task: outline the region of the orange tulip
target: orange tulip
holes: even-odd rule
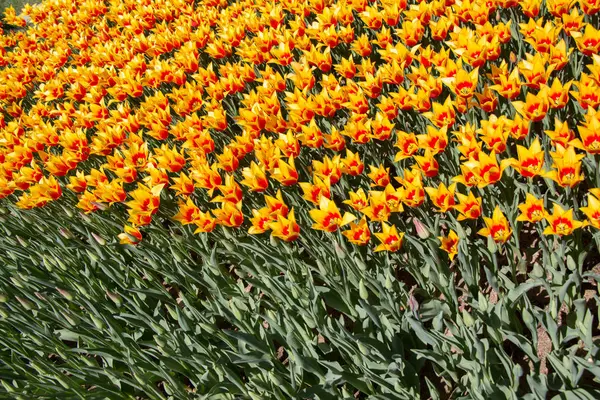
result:
[[[472,191],[467,194],[469,195],[464,195],[460,193],[455,193],[459,201],[460,202],[453,207],[460,213],[457,217],[457,220],[460,221],[470,219],[478,219],[481,215],[481,205],[482,201],[481,197],[475,197]]]
[[[277,215],[277,220],[269,223],[268,225],[272,232],[272,236],[288,242],[296,240],[299,236],[300,228],[296,221],[293,208],[286,217],[282,215]]]
[[[538,139],[536,138],[532,143],[529,149],[519,145],[517,145],[517,149],[518,159],[511,159],[507,160],[507,163],[519,172],[523,177],[531,178],[543,173],[542,169],[544,162],[545,151],[544,153]]]
[[[437,238],[440,240],[441,244],[440,248],[449,254],[450,261],[458,254],[458,247],[459,239],[455,231],[451,229],[447,237],[442,236]]]
[[[334,202],[323,196],[319,203],[319,209],[314,209],[309,211],[310,216],[315,222],[311,228],[328,232],[332,232],[337,231],[338,227],[343,226],[353,221],[356,217],[349,213],[345,213],[343,218],[339,210]]]
[[[382,233],[375,233],[375,235],[381,243],[377,246],[375,250],[376,252],[383,251],[395,252],[399,251],[402,246],[403,241],[404,233],[398,233],[395,225],[389,225],[385,223],[382,223]]]
[[[368,224],[366,218],[363,217],[358,223],[351,222],[349,228],[341,233],[347,238],[350,243],[355,244],[361,246],[366,245],[370,241],[371,235]]]
[[[521,214],[517,217],[516,221],[528,221],[533,223],[538,222],[544,219],[547,215],[546,211],[544,207],[544,203],[543,199],[538,199],[530,193],[527,193],[526,199],[525,203],[520,204],[518,207],[521,212]]]
[[[512,230],[506,218],[498,206],[496,206],[494,210],[492,218],[483,217],[486,227],[479,230],[478,234],[484,236],[491,236],[493,240],[497,243],[505,243],[512,234]]]
[[[437,209],[436,211],[444,213],[451,209],[455,204],[454,196],[456,185],[455,183],[450,185],[448,188],[441,182],[437,188],[430,187],[426,187],[425,190],[429,196],[430,199],[434,205]]]
[[[574,230],[584,226],[584,223],[573,219],[573,209],[565,210],[557,204],[554,204],[553,213],[546,216],[546,220],[549,225],[544,230],[544,235],[550,235],[567,236],[571,234]]]

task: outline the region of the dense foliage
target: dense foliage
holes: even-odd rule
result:
[[[447,0],[443,1],[369,0],[196,0],[46,0],[19,13],[11,8],[5,10],[0,50],[0,277],[0,379],[4,396],[12,398],[168,399],[198,398],[587,399],[600,398],[599,324],[600,156],[600,3],[596,0]]]

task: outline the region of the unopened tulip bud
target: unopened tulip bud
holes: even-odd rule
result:
[[[430,235],[429,231],[425,225],[419,220],[417,218],[413,218],[413,223],[414,223],[417,235],[422,239],[427,239]]]

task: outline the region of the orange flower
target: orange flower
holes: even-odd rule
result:
[[[179,222],[183,225],[194,224],[198,221],[200,211],[198,207],[194,204],[190,197],[186,202],[179,200],[179,212],[172,218]]]
[[[577,46],[582,53],[588,56],[592,56],[600,53],[600,31],[594,28],[593,24],[588,23],[585,27],[583,34],[579,32],[571,32],[571,35],[575,40]],[[588,0],[586,3],[590,3]]]
[[[596,115],[590,117],[588,122],[586,124],[578,126],[578,130],[580,139],[576,139],[570,142],[575,147],[584,150],[591,154],[600,154],[600,120]]]
[[[398,189],[394,188],[391,184],[388,184],[384,191],[386,201],[389,207],[391,212],[400,212],[404,211],[403,205],[402,203],[404,194],[402,189]]]
[[[213,231],[217,223],[217,219],[213,217],[209,211],[203,212],[198,213],[197,218],[195,224],[197,228],[194,232],[194,234],[201,233],[207,233]]]
[[[264,207],[258,210],[253,209],[252,211],[253,217],[249,220],[252,224],[248,231],[249,234],[260,234],[265,232],[270,229],[269,225],[273,220],[268,209],[269,208]]]
[[[67,188],[76,193],[82,193],[86,191],[87,185],[85,174],[81,171],[77,171],[75,176],[69,176],[70,183],[67,186]]]
[[[323,136],[325,140],[324,147],[338,152],[342,151],[345,147],[345,139],[341,134],[336,128],[332,126],[331,129],[331,134],[324,134]]]
[[[220,168],[227,172],[234,172],[238,168],[239,164],[239,160],[234,154],[230,147],[226,146],[223,150],[223,154],[216,154],[217,159],[219,168]]]
[[[437,209],[436,211],[444,213],[451,209],[455,204],[454,196],[456,184],[451,184],[448,188],[441,182],[437,188],[430,187],[426,187],[425,190],[429,196],[432,202]]]
[[[154,155],[154,159],[156,160],[158,168],[163,168],[171,172],[178,172],[184,167],[185,163],[185,157],[180,153],[174,145],[170,150],[167,145],[163,144],[160,148],[153,149]]]
[[[385,168],[380,164],[377,168],[371,165],[369,166],[370,170],[368,177],[372,179],[371,187],[383,187],[387,186],[390,182],[389,172],[389,168]]]
[[[319,204],[322,198],[323,197],[330,198],[330,182],[328,178],[322,180],[317,176],[313,176],[313,183],[305,182],[300,182],[299,184],[303,191],[303,198],[309,201],[314,204]]]
[[[329,179],[330,184],[334,185],[336,183],[340,180],[342,172],[340,166],[340,156],[336,155],[333,159],[329,158],[328,156],[324,157],[322,161],[313,160],[312,163],[314,174],[316,176],[323,179]]]
[[[518,171],[523,177],[531,178],[543,173],[542,169],[545,154],[541,147],[538,139],[536,138],[532,143],[529,149],[519,145],[517,145],[517,149],[518,159],[512,159],[506,160],[507,163]]]
[[[596,195],[600,195],[600,194],[598,189],[590,189],[590,193],[587,198],[587,206],[583,207],[580,207],[580,209],[586,216],[588,218],[589,224],[598,229],[600,229],[600,201]]]
[[[366,207],[368,206],[368,200],[366,195],[363,189],[359,188],[356,192],[351,191],[348,193],[349,199],[342,202],[349,205],[354,209],[358,211],[362,211]]]
[[[351,222],[348,230],[343,231],[342,234],[347,238],[350,243],[355,244],[361,246],[366,245],[370,241],[371,235],[367,221],[364,216],[358,223]]]
[[[468,161],[461,165],[462,174],[452,179],[454,182],[461,183],[467,186],[476,186],[480,188],[493,184],[499,181],[502,176],[503,171],[507,165],[505,162],[498,165],[494,151],[490,155],[480,152],[477,159],[472,158]]]
[[[120,240],[120,244],[126,244],[137,245],[142,239],[142,235],[138,228],[126,225],[124,227],[124,232],[119,234],[118,237]]]
[[[430,178],[434,177],[438,175],[439,167],[439,163],[435,158],[433,154],[428,148],[423,156],[413,156],[418,165],[420,170],[425,176]]]
[[[397,140],[394,146],[400,150],[396,153],[394,161],[397,162],[407,158],[409,158],[416,154],[419,149],[419,146],[417,142],[417,139],[414,133],[409,133],[402,131],[398,130],[396,133]]]
[[[491,236],[493,240],[497,243],[505,243],[512,234],[512,230],[506,218],[498,206],[496,206],[494,210],[492,218],[483,217],[486,227],[479,230],[478,234],[484,236]]]
[[[318,128],[314,119],[313,118],[308,126],[302,126],[302,133],[298,135],[298,139],[307,147],[318,148],[322,146],[324,141],[323,135],[322,131]]]
[[[481,205],[482,201],[481,197],[474,197],[472,190],[468,195],[464,195],[460,193],[455,193],[459,200],[458,204],[453,207],[460,213],[457,218],[458,221],[469,219],[478,219],[481,214]]]
[[[526,120],[537,122],[544,119],[549,109],[549,103],[547,95],[547,90],[542,89],[537,95],[533,94],[530,92],[527,93],[525,102],[519,101],[513,101],[512,104],[518,113]]]
[[[448,96],[443,104],[435,102],[432,105],[432,112],[428,112],[423,114],[423,116],[429,119],[436,127],[441,128],[446,128],[452,126],[455,122],[456,114],[453,103],[450,96]]]
[[[346,157],[341,159],[341,168],[342,172],[348,174],[352,176],[357,176],[363,173],[364,168],[364,164],[361,160],[358,152],[354,153],[347,149],[346,150]]]
[[[574,187],[585,178],[581,170],[581,160],[586,156],[576,154],[574,147],[570,146],[566,149],[561,146],[559,146],[556,153],[551,153],[554,162],[553,165],[554,170],[544,173],[542,176],[553,180],[563,187]]]
[[[544,86],[545,90],[547,91],[549,103],[551,108],[556,109],[561,109],[565,107],[569,101],[569,90],[572,84],[572,80],[568,82],[563,85],[559,79],[555,78],[551,86],[550,87]]]
[[[232,175],[226,175],[224,184],[217,187],[221,195],[216,197],[210,201],[212,202],[228,202],[237,203],[242,200],[243,194],[241,187],[237,183]]]
[[[187,175],[183,172],[181,172],[178,177],[173,177],[172,179],[174,183],[170,188],[176,191],[176,196],[188,196],[193,193],[195,188],[193,180]]]
[[[449,254],[450,261],[458,254],[458,247],[459,239],[456,233],[451,229],[447,237],[441,236],[437,238],[440,240],[441,244],[440,248]]]
[[[375,252],[386,251],[395,252],[399,251],[402,246],[403,241],[404,233],[398,233],[395,225],[389,225],[384,222],[382,225],[382,233],[375,233],[375,237],[382,243],[376,247]]]
[[[551,140],[553,145],[559,145],[566,148],[570,142],[575,138],[574,133],[569,127],[567,121],[562,122],[557,118],[555,116],[554,127],[554,131],[546,130],[544,132]],[[577,144],[576,141],[573,145]]]
[[[445,127],[438,129],[432,126],[427,126],[427,134],[418,135],[417,138],[419,143],[419,147],[423,149],[431,151],[432,155],[435,155],[444,151],[448,143],[447,128]]]
[[[311,228],[328,232],[333,232],[337,230],[339,226],[343,226],[353,221],[356,217],[349,213],[345,213],[343,218],[339,210],[334,202],[325,197],[321,197],[319,204],[319,209],[314,209],[309,211],[310,216],[315,222]]]
[[[296,183],[298,179],[298,173],[297,173],[293,157],[290,157],[288,163],[280,159],[279,159],[277,163],[277,167],[271,172],[271,177],[279,182],[285,186],[290,186]]]
[[[242,202],[235,203],[226,201],[221,204],[221,208],[213,210],[214,216],[215,214],[217,224],[228,227],[238,227],[242,224],[244,220],[244,216],[241,210],[242,206]]]
[[[404,205],[415,208],[420,206],[425,201],[425,193],[422,181],[422,176],[417,169],[412,171],[404,170],[404,177],[402,178],[397,177],[395,178],[399,183],[403,185],[403,197],[402,197]]]
[[[552,235],[567,236],[571,234],[574,230],[584,226],[584,223],[573,219],[573,209],[565,210],[557,204],[554,204],[553,213],[546,216],[546,220],[549,224],[544,231],[544,235]]]
[[[151,215],[156,213],[160,204],[160,194],[165,185],[158,185],[151,188],[138,183],[138,188],[128,194],[134,199],[125,204],[130,208],[129,212],[136,212],[147,213]]]
[[[525,203],[520,204],[518,207],[521,212],[521,214],[517,217],[516,221],[528,221],[533,223],[538,222],[544,219],[547,215],[546,211],[544,207],[544,203],[543,199],[538,199],[530,193],[527,193]]]
[[[465,99],[468,99],[472,97],[474,93],[477,86],[479,76],[479,72],[478,68],[474,68],[470,73],[461,68],[457,72],[455,76],[450,77],[442,78],[443,83],[447,85],[456,95]]]
[[[272,231],[272,236],[288,242],[296,240],[299,236],[300,228],[296,221],[293,208],[289,214],[285,217],[281,215],[277,215],[277,220],[268,224],[269,227]]]
[[[248,187],[251,191],[256,192],[260,192],[264,191],[268,188],[269,182],[266,176],[265,167],[257,165],[253,160],[249,166],[251,167],[246,167],[242,170],[242,174],[244,178],[240,183]]]
[[[218,172],[216,164],[208,165],[206,164],[196,163],[196,165],[192,164],[194,168],[190,170],[191,178],[196,182],[196,186],[202,188],[207,189],[209,196],[212,196],[213,191],[222,183],[222,178]]]
[[[495,80],[495,85],[490,86],[490,89],[498,92],[502,96],[510,100],[514,100],[520,95],[521,89],[521,84],[519,74],[519,70],[515,67],[512,72],[507,76],[503,74],[499,75]]]
[[[388,220],[392,212],[385,192],[379,191],[373,191],[369,193],[369,205],[361,210],[370,220],[375,221],[383,222]]]
[[[297,157],[300,153],[300,145],[296,137],[290,129],[286,134],[279,134],[279,138],[274,142],[277,146],[283,153],[287,157]]]

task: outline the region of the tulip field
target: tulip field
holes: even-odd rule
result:
[[[3,10],[0,30],[0,399],[523,399],[600,399],[600,0],[44,0],[38,4]]]

